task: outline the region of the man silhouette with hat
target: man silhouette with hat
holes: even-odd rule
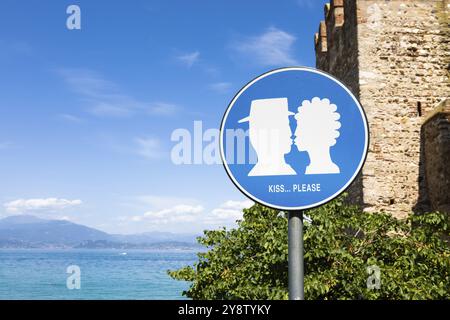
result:
[[[250,115],[243,119],[239,120],[239,123],[249,122],[249,136],[250,142],[257,155],[257,162],[254,167],[250,170],[248,176],[264,176],[287,175],[297,175],[292,167],[285,162],[284,155],[290,152],[292,144],[292,132],[289,125],[289,116],[295,115],[288,110],[288,103],[287,98],[272,98],[270,99],[260,99],[252,101],[250,109]]]

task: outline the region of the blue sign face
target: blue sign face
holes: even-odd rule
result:
[[[328,202],[344,191],[356,177],[363,165],[367,154],[369,134],[367,120],[361,105],[349,90],[340,81],[325,73],[314,69],[302,67],[290,67],[271,71],[258,77],[241,89],[231,102],[222,120],[220,139],[221,155],[226,171],[236,186],[246,195],[254,201],[270,207],[282,210],[299,210],[311,208]]]

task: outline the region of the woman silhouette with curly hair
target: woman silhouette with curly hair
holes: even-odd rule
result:
[[[336,140],[340,135],[338,130],[341,126],[340,120],[340,114],[336,112],[337,108],[336,104],[331,104],[329,99],[321,99],[315,96],[311,101],[307,100],[303,101],[295,117],[297,124],[295,143],[299,151],[307,151],[311,162],[306,169],[305,174],[335,174],[340,173],[340,169],[332,160],[330,154],[330,148],[336,144]]]

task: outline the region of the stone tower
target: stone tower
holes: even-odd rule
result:
[[[450,96],[450,80],[449,76],[450,50],[449,18],[450,0],[335,0],[324,6],[325,17],[315,35],[316,67],[334,75],[348,86],[359,99],[367,114],[371,134],[369,152],[366,163],[360,175],[349,189],[350,201],[359,204],[367,211],[384,210],[402,218],[412,212],[420,212],[432,210],[450,210],[450,105],[446,99]]]

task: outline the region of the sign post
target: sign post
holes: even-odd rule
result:
[[[288,264],[289,300],[304,300],[304,264],[303,255],[304,251],[303,242],[303,211],[290,211],[288,219]]]
[[[332,76],[322,71],[305,67],[290,67],[270,71],[252,80],[237,93],[230,103],[223,117],[220,130],[220,147],[221,157],[227,174],[238,189],[250,199],[265,206],[289,213],[288,229],[289,237],[289,297],[293,300],[304,300],[303,225],[303,216],[304,210],[320,206],[339,196],[356,178],[365,161],[369,143],[369,135],[367,119],[362,106],[348,88]]]

